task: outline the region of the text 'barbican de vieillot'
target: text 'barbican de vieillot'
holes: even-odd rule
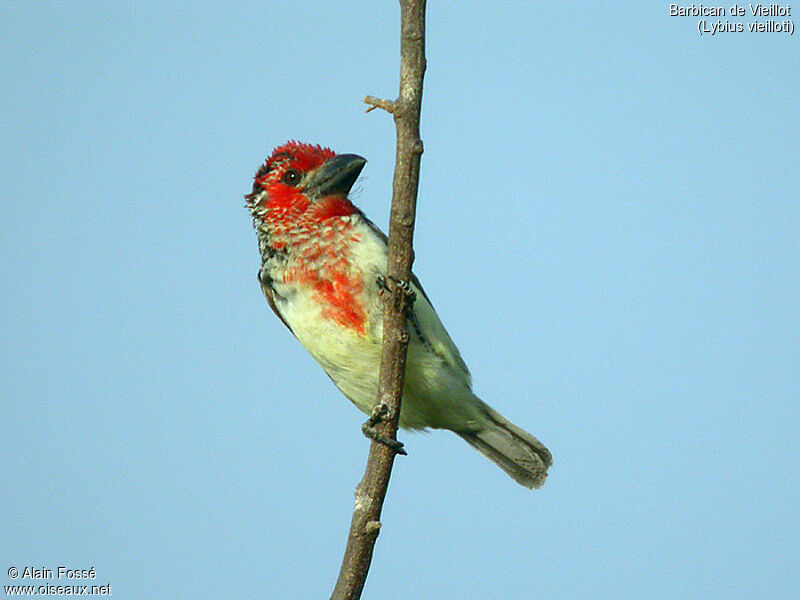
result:
[[[709,6],[702,4],[697,5],[681,6],[677,4],[670,4],[670,16],[687,16],[691,17],[708,16],[728,16],[725,6]],[[754,17],[780,17],[791,16],[791,5],[767,4],[752,4],[748,4],[750,15]],[[729,16],[742,16],[746,13],[741,12],[736,14],[732,14]],[[739,5],[733,5],[740,10]]]

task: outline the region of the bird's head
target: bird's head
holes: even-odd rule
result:
[[[283,226],[309,225],[320,222],[332,217],[349,215],[358,211],[346,198],[367,160],[355,154],[336,154],[331,150],[320,146],[290,141],[274,150],[272,154],[255,174],[252,192],[244,197],[257,225],[270,227]]]

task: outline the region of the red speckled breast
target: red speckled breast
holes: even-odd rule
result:
[[[326,318],[361,335],[365,334],[367,323],[367,315],[361,298],[364,288],[362,273],[349,260],[352,245],[359,241],[359,235],[354,233],[347,218],[328,218],[322,226],[299,235],[295,230],[290,236],[295,240],[304,240],[293,247],[296,253],[283,277],[284,283],[294,283],[310,287],[313,291],[314,299],[322,305],[321,314]]]

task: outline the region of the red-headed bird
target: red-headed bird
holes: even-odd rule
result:
[[[370,415],[377,397],[382,338],[383,306],[381,292],[385,285],[387,262],[387,238],[347,197],[367,160],[354,154],[337,154],[318,145],[290,142],[278,147],[256,173],[252,193],[245,196],[257,235],[261,257],[258,280],[271,308],[332,379],[341,392],[361,410]],[[470,372],[415,276],[409,284],[415,298],[409,311],[408,329],[410,337],[399,426],[412,429],[438,428],[451,430],[480,451],[522,485],[533,489],[542,485],[552,462],[551,453],[533,436],[504,418],[472,393]]]

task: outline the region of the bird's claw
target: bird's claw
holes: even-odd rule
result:
[[[388,414],[388,406],[381,402],[375,405],[370,416],[362,426],[362,433],[368,438],[376,442],[384,445],[388,447],[396,453],[402,455],[407,455],[404,444],[396,439],[392,439],[379,433],[376,428],[379,423],[383,422]]]
[[[387,282],[387,278],[380,274],[376,279],[376,283],[378,288],[379,293],[382,295],[391,291]]]
[[[392,450],[397,454],[407,456],[407,452],[404,448],[404,444],[401,442],[379,434],[374,427],[369,425],[369,420],[362,425],[362,433],[371,440],[386,446]]]
[[[383,275],[377,277],[376,282],[380,294],[391,292],[391,288],[389,284],[390,281],[400,289],[406,297],[409,304],[413,304],[416,299],[416,295],[409,281],[403,280],[399,280],[391,276],[381,276]]]
[[[416,299],[416,294],[413,289],[409,281],[403,280],[396,282],[398,286],[403,292],[407,299],[409,305],[412,305]]]

